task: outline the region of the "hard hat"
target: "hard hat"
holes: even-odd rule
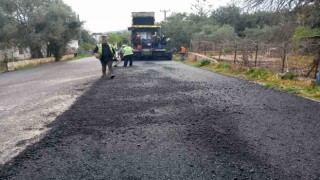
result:
[[[102,35],[101,38],[105,40],[105,39],[108,40],[109,39],[107,35]]]
[[[124,47],[128,45],[124,44],[121,46]]]

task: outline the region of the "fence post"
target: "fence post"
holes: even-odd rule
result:
[[[257,60],[258,52],[258,48],[259,48],[257,44],[256,46],[256,47],[255,51],[256,49],[255,54],[255,67],[257,67]]]
[[[214,43],[212,43],[212,51],[214,54]]]
[[[7,54],[5,51],[4,56],[4,62],[6,67],[6,71],[8,71],[8,64],[9,62]]]
[[[315,76],[316,81],[317,79],[317,84],[319,84],[320,83],[319,80],[320,82],[319,78],[320,80],[319,75],[318,71],[319,72],[320,55],[320,49],[318,52],[317,62],[316,60]],[[318,78],[317,77],[318,74]]]
[[[205,51],[204,54],[206,57],[207,53],[207,43],[205,43],[205,49],[204,47]]]
[[[235,49],[234,60],[234,65],[236,63],[237,53],[237,45],[236,43]]]
[[[320,68],[319,63],[320,59],[318,59],[318,74],[317,81],[317,85],[320,85]]]
[[[197,41],[195,42],[194,43],[194,49],[195,47],[194,51],[197,53],[199,53],[199,42]]]
[[[287,44],[285,44],[284,47],[284,53],[282,61],[282,73],[284,73],[284,69],[286,57],[287,55],[286,56],[287,51],[286,53],[286,48]]]

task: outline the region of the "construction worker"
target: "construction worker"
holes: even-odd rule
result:
[[[183,61],[185,60],[186,49],[183,45],[182,43],[179,49],[179,52],[178,52],[180,55],[180,60]]]
[[[112,79],[115,77],[113,73],[113,66],[112,68],[113,59],[116,59],[115,54],[115,50],[112,45],[108,43],[108,37],[105,35],[101,37],[101,43],[97,44],[93,52],[95,57],[100,60],[102,67],[102,76],[100,77],[107,77]],[[106,74],[106,66],[108,66],[108,74]]]
[[[152,48],[157,48],[158,46],[158,38],[156,32],[155,32],[153,36],[152,34],[151,40],[152,44]]]
[[[122,60],[124,60],[124,64],[123,67],[127,67],[128,61],[130,61],[129,64],[129,66],[132,66],[133,60],[132,58],[133,54],[133,50],[130,46],[124,45],[123,44],[121,49],[122,53]]]
[[[134,48],[138,48],[138,46],[142,44],[141,39],[141,38],[140,34],[136,33],[135,34],[132,40],[130,41],[133,42],[133,46]]]

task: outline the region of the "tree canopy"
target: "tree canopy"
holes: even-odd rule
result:
[[[188,45],[191,39],[197,40],[217,42],[241,39],[249,39],[253,41],[259,41],[271,43],[284,43],[289,41],[296,37],[317,35],[320,27],[320,1],[316,0],[266,0],[244,0],[244,6],[239,6],[239,4],[231,4],[214,9],[206,9],[203,4],[210,4],[209,0],[197,0],[197,4],[192,6],[197,9],[192,13],[188,14],[184,13],[174,13],[164,21],[161,22],[162,29],[171,40],[170,45],[176,47],[182,43]],[[245,9],[255,8],[254,11],[245,11]],[[272,10],[265,8],[272,6]]]
[[[281,10],[286,9],[291,10],[295,8],[300,7],[306,6],[312,4],[318,4],[320,3],[319,0],[243,0],[246,7],[251,9],[255,9],[274,10]]]
[[[36,58],[43,57],[43,49],[46,49],[47,55],[51,55],[51,52],[55,57],[59,61],[66,49],[67,44],[73,39],[78,38],[82,24],[70,7],[65,4],[62,0],[2,0],[0,3],[0,19],[4,26],[0,26],[0,40],[7,47],[14,45],[22,47],[29,47],[30,49],[32,58]]]
[[[212,8],[210,0],[196,0],[196,4],[192,4],[193,13],[174,13],[165,20],[159,23],[162,27],[162,34],[170,38],[169,47],[177,47],[181,44],[188,46],[191,40],[203,40],[217,42],[245,39],[256,41],[271,42],[286,42],[292,39],[296,39],[316,35],[320,35],[320,0],[239,0],[240,4],[231,4],[214,9]],[[65,51],[69,41],[73,39],[79,39],[82,48],[89,49],[96,43],[88,31],[81,28],[82,23],[70,7],[64,4],[62,0],[0,0],[0,48],[9,48],[14,46],[27,47],[31,50],[32,57],[42,57],[44,49],[48,56],[54,55],[58,61]],[[128,44],[130,40],[129,32],[118,32],[116,33],[110,33],[109,37],[112,43],[123,44]]]

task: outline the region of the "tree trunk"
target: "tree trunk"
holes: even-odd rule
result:
[[[51,44],[47,44],[47,57],[51,57],[52,55],[52,50],[50,49],[52,49],[50,45]]]
[[[248,50],[246,49],[241,50],[244,52],[242,52],[243,54],[243,61],[245,66],[248,67],[249,65],[249,63]]]
[[[30,46],[31,58],[34,58],[32,59],[37,58],[43,58],[43,55],[41,51],[41,47],[35,46]]]

